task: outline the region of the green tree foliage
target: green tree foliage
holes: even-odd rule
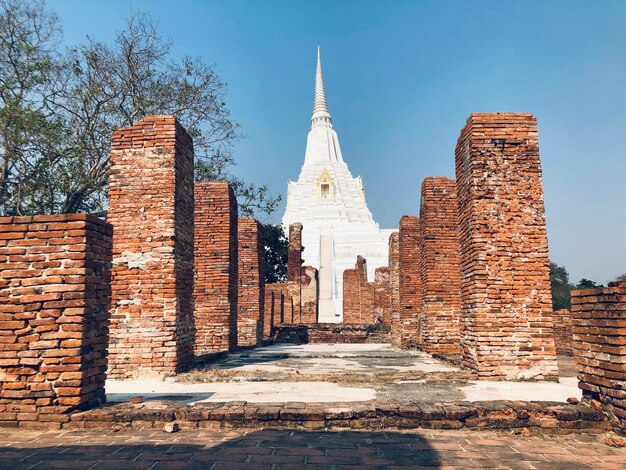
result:
[[[553,310],[564,309],[571,309],[571,291],[574,287],[569,280],[569,275],[565,267],[557,265],[556,263],[550,262],[550,276],[552,295]]]
[[[626,273],[624,273],[616,278],[616,281],[619,282],[626,282]]]
[[[265,283],[278,283],[287,281],[288,240],[284,232],[282,224],[263,224],[263,242],[265,253]]]
[[[231,147],[241,136],[238,124],[231,120],[225,101],[226,86],[217,75],[213,66],[208,65],[200,58],[185,57],[179,60],[172,58],[172,41],[162,37],[148,15],[134,12],[110,45],[90,39],[72,50],[57,52],[60,32],[56,19],[39,1],[0,0],[0,214],[17,214],[71,212],[101,213],[105,210],[111,133],[117,128],[131,125],[145,116],[155,114],[174,114],[193,137],[196,156],[196,179],[203,181],[231,181],[237,195],[242,215],[272,212],[280,201],[280,197],[272,197],[265,186],[259,187],[236,178],[228,170],[235,164]]]
[[[578,289],[585,289],[603,287],[603,285],[597,283],[591,280],[584,278],[579,281],[575,288]]]

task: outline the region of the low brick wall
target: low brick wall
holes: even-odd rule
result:
[[[571,312],[566,309],[561,309],[553,312],[553,327],[556,349],[559,354],[572,355],[573,353],[573,342],[572,327]]]
[[[150,428],[161,429],[168,422],[176,421],[182,429],[208,428],[213,429],[246,428],[294,428],[317,429],[339,428],[344,429],[435,429],[516,430],[574,432],[587,431],[596,432],[605,431],[609,427],[605,416],[601,411],[582,405],[574,405],[552,402],[517,402],[507,401],[440,403],[402,403],[387,401],[312,403],[295,402],[279,403],[257,403],[235,402],[185,404],[155,401],[133,405],[126,403],[73,415],[72,420],[63,427],[69,429],[98,428],[105,430]]]
[[[84,214],[42,215],[31,217],[0,217],[0,359],[0,426],[26,426],[57,430],[68,419],[72,411],[94,407],[105,402],[104,384],[106,376],[111,294],[110,284],[112,227],[100,220]]]
[[[622,431],[626,431],[626,283],[611,283],[608,288],[591,289],[572,291],[572,324],[574,353],[578,369],[579,388],[583,390],[583,399],[599,401],[612,420]]]
[[[276,327],[276,337],[278,342],[291,342],[296,341],[302,344],[325,343],[348,343],[352,344],[371,343],[386,343],[390,341],[389,332],[389,327],[381,324],[373,324],[351,325],[328,323],[315,323],[317,324],[299,325],[293,325],[285,324]]]

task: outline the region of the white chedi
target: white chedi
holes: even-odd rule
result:
[[[318,48],[314,104],[311,129],[308,135],[304,162],[297,182],[289,182],[287,193],[287,206],[282,222],[287,234],[289,224],[300,222],[303,226],[302,238],[304,264],[318,268],[320,292],[319,322],[341,322],[343,318],[343,270],[354,267],[358,254],[367,259],[368,281],[374,281],[374,268],[388,265],[388,239],[393,230],[381,230],[367,207],[362,177],[353,177],[343,159],[337,134],[333,128],[332,121],[327,105],[323,81],[319,46]]]

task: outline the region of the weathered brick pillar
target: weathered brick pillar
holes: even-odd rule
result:
[[[399,232],[394,232],[390,235],[389,242],[389,248],[388,261],[390,272],[389,276],[390,298],[390,318],[391,340],[393,344],[400,345],[400,335],[401,331],[400,324],[400,290],[399,243]]]
[[[403,216],[400,221],[399,242],[399,268],[400,276],[399,280],[400,300],[400,346],[410,348],[416,347],[422,342],[421,333],[421,283],[419,267],[420,252],[419,248],[420,240],[420,218],[415,216]]]
[[[357,257],[356,268],[359,273],[360,293],[360,307],[359,324],[372,324],[374,321],[374,283],[368,282],[367,266],[367,262],[365,258],[359,255]]]
[[[274,308],[275,300],[274,302],[275,293],[273,288],[274,284],[266,284],[264,291],[264,308],[263,331],[263,339],[268,341],[271,337],[272,331],[274,324],[275,313]]]
[[[390,281],[390,267],[378,267],[375,271],[375,296],[374,300],[375,320],[376,323],[382,323],[386,325],[390,325],[390,304],[391,300]]]
[[[114,131],[112,138],[108,222],[113,226],[112,312],[110,332],[111,342],[109,353],[109,378],[131,378],[145,374],[172,374],[187,369],[193,362],[194,323],[192,309],[193,275],[193,206],[194,156],[192,139],[173,116],[148,116],[132,126]]]
[[[262,227],[257,220],[249,218],[238,218],[238,272],[239,279],[237,308],[238,306],[237,326],[238,346],[255,346],[262,341],[264,312],[264,249],[262,241]]]
[[[432,354],[459,354],[461,333],[460,328],[460,252],[457,210],[456,181],[443,177],[430,177],[423,180],[421,191],[420,224],[421,224],[419,269],[421,278],[422,302],[421,312],[422,316],[422,348]]]
[[[237,345],[238,255],[238,229],[237,202],[233,191],[229,184],[224,182],[196,183],[195,184],[195,268],[194,313],[197,331],[194,352],[198,356],[234,350]]]
[[[557,378],[555,346],[552,329],[548,250],[539,157],[536,119],[530,114],[497,113],[493,114],[472,114],[461,132],[456,149],[456,168],[461,256],[462,317],[465,324],[462,344],[464,365],[477,371],[479,379],[514,379]]]
[[[301,275],[300,284],[301,288],[300,297],[301,315],[302,317],[301,322],[306,324],[317,323],[318,313],[319,292],[318,283],[318,271],[316,268],[309,266],[303,266],[301,269]]]
[[[301,223],[294,223],[289,226],[288,257],[288,281],[298,281],[300,276],[302,261],[302,231],[303,227]]]
[[[288,292],[287,296],[290,300],[291,315],[288,316],[289,320],[284,321],[291,323],[302,323],[302,307],[301,303],[302,285],[302,232],[303,226],[299,223],[294,223],[289,226],[288,257]]]
[[[573,347],[578,370],[579,387],[583,392],[583,400],[598,400],[613,422],[623,433],[626,429],[626,282],[610,283],[608,288],[589,289],[572,291],[572,315]]]
[[[0,412],[0,426],[17,424],[48,429],[59,429],[62,423],[69,421],[69,412],[97,406],[105,402],[104,384],[106,379],[110,294],[111,245],[112,227],[100,220],[84,214],[42,215],[31,217],[0,217]]]
[[[360,323],[360,309],[361,295],[360,290],[362,273],[360,273],[358,269],[346,269],[343,273],[343,324],[356,324]]]

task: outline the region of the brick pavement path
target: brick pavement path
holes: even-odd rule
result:
[[[457,469],[472,468],[561,469],[626,469],[626,448],[611,448],[604,444],[604,435],[583,434],[521,437],[516,435],[486,432],[424,430],[408,432],[389,431],[383,432],[277,430],[227,431],[183,431],[173,434],[152,430],[113,432],[91,431],[46,431],[0,430],[0,468],[13,470],[24,469],[170,469],[192,468],[199,469],[299,469],[305,466],[312,469],[437,468]]]

